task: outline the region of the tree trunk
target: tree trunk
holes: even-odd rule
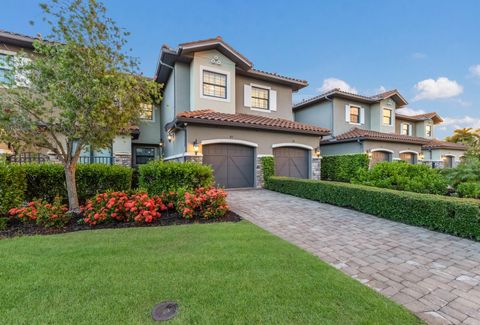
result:
[[[75,177],[76,169],[76,164],[75,164],[69,163],[71,164],[66,164],[64,169],[65,169],[66,182],[68,197],[69,207],[69,211],[73,212],[77,214],[80,213],[80,209],[77,191],[76,181]]]

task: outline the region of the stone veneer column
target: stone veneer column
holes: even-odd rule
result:
[[[185,161],[197,162],[198,163],[202,164],[203,162],[203,157],[200,153],[199,155],[189,155],[185,156]]]
[[[255,172],[256,182],[255,186],[258,188],[262,188],[264,186],[263,171],[263,166],[261,160],[261,158],[265,156],[266,155],[257,155],[255,164]]]
[[[311,178],[316,180],[320,180],[321,178],[321,157],[312,157],[312,173]]]
[[[132,157],[130,153],[127,153],[117,152],[115,153],[114,154],[114,162],[112,162],[116,165],[129,166],[131,166],[131,162]]]

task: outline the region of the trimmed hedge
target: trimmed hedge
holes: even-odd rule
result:
[[[350,154],[348,155],[324,156],[321,161],[321,175],[322,179],[327,180],[345,182],[350,182],[353,177],[357,174],[359,170],[368,170],[369,166],[369,160],[367,154]]]
[[[264,183],[269,177],[274,176],[275,172],[275,169],[274,158],[270,156],[263,156],[265,157],[261,157],[261,161],[263,174],[263,177]]]
[[[25,173],[24,169],[17,165],[0,164],[0,217],[7,214],[10,208],[20,205],[24,200],[24,193],[27,185],[26,182]]]
[[[297,179],[282,177],[270,177],[266,185],[268,189],[308,199],[352,209],[380,217],[458,236],[471,239],[480,240],[480,202],[476,200],[400,191],[371,187],[362,185]]]
[[[184,163],[174,162],[152,161],[139,167],[139,184],[140,188],[144,189],[151,195],[160,195],[163,193],[171,191],[178,191],[180,188],[188,191],[203,187],[208,187],[212,186],[214,182],[213,171],[210,166],[192,162],[182,162]]]

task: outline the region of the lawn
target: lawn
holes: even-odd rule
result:
[[[176,300],[180,305],[180,314],[168,324],[196,323],[201,324],[253,323],[300,324],[419,324],[417,318],[399,306],[326,264],[314,256],[242,220],[238,223],[223,223],[196,225],[87,231],[58,235],[13,238],[0,241],[0,313],[3,324],[35,323],[116,324],[152,324],[150,313],[152,306],[163,300]]]

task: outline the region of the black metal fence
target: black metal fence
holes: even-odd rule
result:
[[[112,165],[114,162],[114,157],[110,156],[81,156],[79,159],[79,163],[84,164],[91,164],[95,163]]]
[[[21,153],[7,157],[7,161],[11,163],[19,164],[32,163],[47,163],[52,162],[49,156],[44,154],[37,153],[31,152],[27,152],[25,153]],[[91,164],[95,163],[113,165],[115,160],[113,156],[79,156],[79,164]]]

